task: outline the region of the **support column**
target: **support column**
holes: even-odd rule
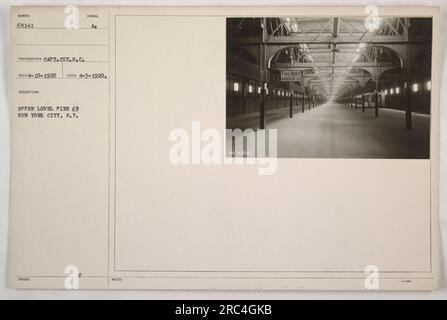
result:
[[[408,81],[403,81],[402,99],[404,104],[405,110],[405,128],[411,130],[412,128],[412,114],[411,93],[411,88],[410,81],[409,77],[405,77],[407,78],[406,80]]]
[[[403,57],[402,78],[402,95],[404,100],[405,120],[405,128],[411,131],[412,127],[412,103],[411,99],[412,93],[411,83],[412,77],[412,67],[410,62],[412,58],[412,44],[409,42],[405,45]],[[413,27],[409,24],[407,32]]]
[[[412,114],[411,93],[411,85],[410,70],[408,67],[402,69],[402,102],[404,107],[405,113],[405,128],[411,130],[412,128]]]
[[[302,113],[306,112],[305,111],[305,95],[303,91],[302,98]]]
[[[266,129],[265,108],[266,85],[267,83],[267,69],[266,52],[266,48],[265,41],[267,36],[266,23],[266,18],[261,18],[262,37],[260,47],[260,55],[261,77],[261,84],[262,86],[260,100],[260,117],[259,115],[260,123],[260,129]]]
[[[263,86],[261,90],[260,103],[260,129],[265,129],[266,124],[265,117],[265,100],[266,90],[264,86]]]
[[[376,79],[375,97],[375,118],[378,118],[379,116],[379,96],[378,91],[379,85],[379,81],[380,80]]]
[[[355,99],[355,108],[357,111],[358,107],[358,98],[356,94]]]
[[[304,71],[301,71],[301,81],[300,81],[302,92],[302,113],[304,113],[305,109],[305,95],[304,78]]]
[[[379,116],[379,93],[378,95],[379,87],[379,78],[381,73],[380,70],[377,65],[377,56],[374,60],[374,65],[375,67],[373,71],[373,79],[375,82],[375,89],[374,93],[375,97],[375,118],[378,118]]]
[[[292,82],[290,84],[290,102],[289,117],[292,118],[293,118],[293,97]]]
[[[247,106],[247,84],[244,82],[241,83],[242,101],[242,106],[243,112],[247,112],[246,108]]]

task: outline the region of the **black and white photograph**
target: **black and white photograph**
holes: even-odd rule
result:
[[[432,18],[374,16],[373,10],[371,15],[363,17],[261,17],[227,18],[226,115],[226,131],[237,129],[227,141],[227,155],[237,156],[234,152],[234,142],[238,137],[247,140],[248,133],[274,129],[277,135],[277,158],[327,158],[430,159],[430,116],[432,56]],[[252,153],[244,143],[244,156],[251,157]]]

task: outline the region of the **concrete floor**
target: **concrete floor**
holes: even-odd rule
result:
[[[362,114],[361,108],[355,109],[336,103],[326,103],[310,110],[306,107],[305,113],[301,113],[301,107],[295,107],[294,112],[294,117],[289,119],[288,108],[269,110],[267,114],[267,128],[273,128],[278,129],[278,148],[277,152],[279,158],[394,158],[398,159],[429,158],[430,116],[413,113],[413,130],[405,129],[405,116],[403,111],[387,109],[379,109],[379,118],[374,118],[374,108],[368,109]],[[227,119],[227,128],[254,129],[259,128],[259,113],[251,113]],[[227,150],[231,146],[227,143]]]

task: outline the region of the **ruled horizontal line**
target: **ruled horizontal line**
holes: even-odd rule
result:
[[[31,60],[16,60],[16,62],[20,62],[35,63],[69,63],[67,64],[72,63],[108,63],[109,61],[72,61],[49,61]]]
[[[16,77],[16,80],[110,80],[107,78],[22,78]]]
[[[15,44],[18,46],[109,46],[109,44],[38,44],[24,43]]]
[[[72,31],[79,30],[108,30],[108,28],[99,27],[95,28],[88,27],[78,28],[74,28],[56,27],[36,27],[32,28],[16,28],[16,30],[74,30]]]

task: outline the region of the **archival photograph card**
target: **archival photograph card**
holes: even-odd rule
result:
[[[165,7],[18,6],[10,8],[11,132],[10,287],[21,289],[193,289],[216,290],[432,290],[437,288],[438,267],[439,47],[439,10],[433,7]]]

